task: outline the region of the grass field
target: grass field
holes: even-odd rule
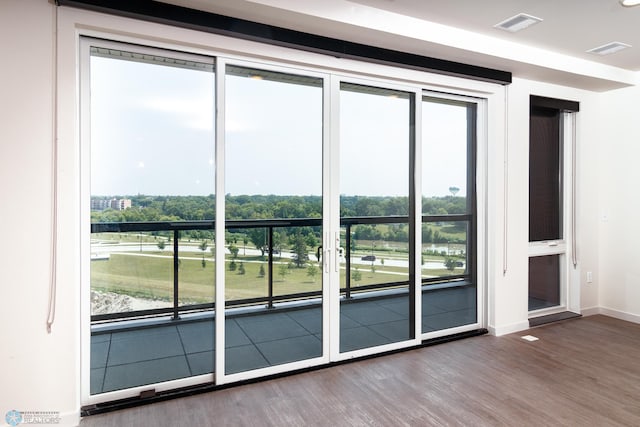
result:
[[[173,259],[170,251],[159,251],[152,253],[113,253],[109,260],[91,262],[91,284],[92,290],[118,293],[141,298],[170,301],[173,297]],[[210,251],[206,251],[204,268],[202,262],[202,256],[197,253],[181,256],[179,271],[179,300],[181,304],[213,302],[215,293],[215,264]],[[235,260],[236,270],[230,271],[231,256],[225,260],[226,300],[233,300],[268,296],[268,265],[259,256],[240,256]],[[280,295],[321,290],[321,273],[319,268],[315,277],[308,275],[308,266],[301,268],[290,267],[288,259],[277,260],[277,257],[274,261],[273,281],[274,295]],[[402,281],[408,279],[407,268],[377,265],[374,272],[369,264],[352,265],[352,288],[364,285]],[[452,272],[443,268],[423,270],[424,275],[437,276],[461,273],[462,269]],[[341,286],[345,287],[345,273],[343,264],[340,278]],[[424,257],[431,261],[442,261],[442,257]],[[406,256],[390,257],[384,256],[388,259],[406,259]],[[260,271],[261,264],[264,268],[265,276],[261,278]],[[356,267],[359,273],[359,280],[355,280],[358,275],[353,275]],[[244,267],[244,274],[240,274],[240,262]],[[280,272],[286,273],[283,277]]]

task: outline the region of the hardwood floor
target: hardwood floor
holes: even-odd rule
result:
[[[640,426],[640,325],[602,316],[591,316],[542,326],[525,332],[501,337],[481,336],[286,377],[84,418],[80,427],[142,426],[432,426]],[[539,341],[527,342],[520,337],[527,334],[537,336]]]

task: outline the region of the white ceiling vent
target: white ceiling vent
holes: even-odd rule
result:
[[[600,55],[606,55],[614,53],[627,48],[631,48],[631,45],[619,42],[612,42],[586,51],[588,52]]]
[[[493,27],[511,32],[516,32],[543,21],[543,19],[530,15],[524,13],[520,13],[497,24]]]

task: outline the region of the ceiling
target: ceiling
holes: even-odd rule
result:
[[[530,78],[592,90],[603,91],[637,84],[640,73],[640,6],[629,8],[621,6],[618,0],[304,0],[161,0],[174,4],[297,30],[429,56],[510,71],[517,77]],[[516,33],[495,29],[494,25],[519,13],[525,13],[543,19],[540,23]],[[629,44],[631,48],[606,56],[592,54],[585,51],[614,41]]]
[[[437,0],[350,0],[353,2],[384,9],[393,12],[468,30],[478,33],[593,61],[635,71],[640,71],[640,6],[630,8],[621,6],[618,0]],[[496,24],[519,13],[525,13],[543,19],[543,22],[516,33],[511,33],[492,27]],[[599,56],[585,51],[614,41],[630,44],[632,48],[607,56]]]

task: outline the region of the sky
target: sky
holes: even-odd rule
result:
[[[226,76],[226,98],[225,193],[236,194],[317,195],[322,195],[322,148],[323,138],[322,115],[322,88],[318,87],[236,76]]]
[[[205,195],[214,193],[214,122],[213,105],[210,101],[214,90],[214,79],[212,73],[173,67],[98,57],[91,58],[91,195],[165,194],[170,195]]]
[[[91,56],[91,195],[96,196],[145,194],[152,195],[207,195],[215,192],[215,119],[214,111],[215,81],[213,72],[119,59]],[[227,75],[225,81],[226,100],[225,109],[225,194],[321,195],[322,187],[322,87],[255,77],[249,72],[245,76]],[[344,89],[340,92],[339,167],[340,193],[345,195],[408,196],[409,128],[409,98]],[[423,196],[448,196],[451,185],[460,188],[458,195],[466,195],[466,112],[464,107],[439,103],[423,102]]]

